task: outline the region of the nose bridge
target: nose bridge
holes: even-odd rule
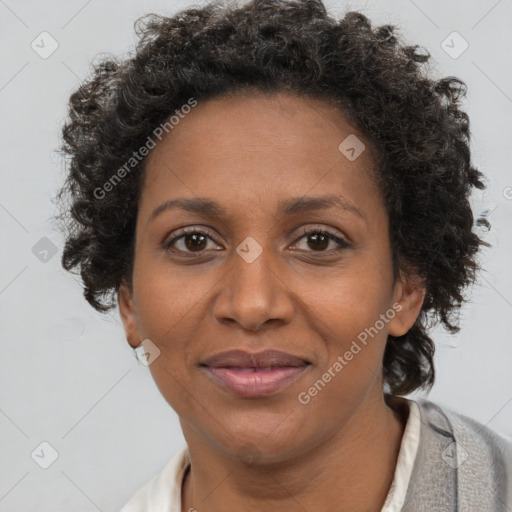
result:
[[[237,285],[241,288],[251,288],[260,293],[268,288],[273,277],[272,270],[272,250],[269,243],[262,245],[254,238],[249,236],[240,243],[236,249],[236,255],[232,255],[235,263],[233,284]]]
[[[254,330],[270,319],[289,320],[292,310],[292,306],[286,290],[278,276],[276,262],[269,243],[260,243],[254,238],[249,236],[240,243],[233,254],[233,265],[224,282],[224,287],[215,306],[215,315],[219,320],[228,318],[235,321],[247,329]]]

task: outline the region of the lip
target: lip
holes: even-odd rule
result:
[[[204,360],[201,366],[210,377],[224,389],[245,398],[266,396],[277,393],[299,378],[302,373],[310,366],[310,362],[306,359],[276,350],[269,350],[258,353],[251,353],[241,350],[231,350],[210,357]]]
[[[256,353],[252,353],[242,350],[231,350],[222,352],[209,357],[202,361],[201,366],[216,367],[251,368],[263,368],[275,366],[286,367],[297,367],[309,363],[307,359],[284,352],[276,350],[267,350]]]

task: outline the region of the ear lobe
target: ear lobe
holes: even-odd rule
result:
[[[122,321],[124,326],[126,338],[130,346],[135,349],[141,344],[141,339],[139,335],[134,306],[132,292],[129,286],[123,281],[119,288],[118,294],[117,294],[119,309]]]
[[[396,337],[406,334],[414,324],[421,310],[426,293],[426,289],[423,283],[417,275],[407,277],[405,280],[399,280],[396,284],[393,304],[398,303],[400,307],[396,306],[396,314],[389,323],[389,334]]]

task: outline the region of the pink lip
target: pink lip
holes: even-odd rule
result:
[[[265,350],[257,353],[253,353],[242,350],[230,350],[215,354],[203,360],[200,365],[213,380],[227,390],[237,395],[248,398],[270,395],[282,389],[298,378],[310,364],[308,360],[302,357],[276,350]]]
[[[203,367],[211,377],[222,386],[237,395],[247,398],[264,396],[272,394],[282,389],[298,378],[309,365],[305,364],[301,366],[285,367],[259,368],[210,367]]]
[[[256,353],[252,353],[242,350],[231,350],[219,353],[202,360],[201,366],[216,367],[255,368],[278,367],[298,367],[310,362],[304,358],[280,351],[276,350],[266,350]]]

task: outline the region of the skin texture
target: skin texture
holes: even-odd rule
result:
[[[372,163],[369,150],[350,162],[337,148],[353,132],[366,143],[339,111],[320,101],[283,93],[270,95],[222,97],[199,104],[150,152],[137,220],[133,287],[121,286],[118,299],[127,339],[132,348],[149,338],[162,352],[149,368],[162,395],[178,415],[190,452],[191,468],[184,485],[181,510],[216,511],[235,509],[254,511],[335,510],[380,511],[391,484],[406,419],[384,402],[381,371],[387,333],[400,336],[409,330],[418,316],[426,291],[411,277],[393,282],[387,213],[371,178]],[[309,359],[312,363],[299,379],[271,397],[244,399],[220,389],[199,366],[201,359],[235,347],[255,351],[276,349]],[[297,401],[298,394],[309,389],[350,347],[353,340],[399,302],[401,309],[306,406]],[[362,212],[363,218],[338,206],[284,216],[277,211],[279,202],[301,196],[316,197],[326,195],[344,196]],[[178,197],[214,199],[228,211],[225,220],[177,209],[167,210],[150,221],[150,214],[165,201]],[[183,238],[167,251],[160,245],[185,225],[213,233],[197,251],[188,249]],[[302,229],[327,229],[350,244],[341,249],[332,238],[323,252]],[[235,250],[250,235],[263,248],[260,256],[249,264]],[[255,458],[251,463],[243,456],[249,453]]]

